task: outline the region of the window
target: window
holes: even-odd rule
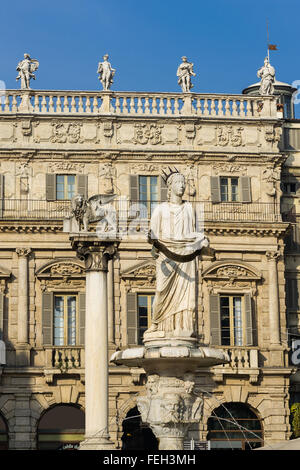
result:
[[[226,345],[243,346],[243,328],[242,301],[242,297],[228,296],[221,296],[220,299],[221,328],[221,344]]]
[[[147,212],[149,219],[153,211],[157,204],[158,200],[158,176],[139,176],[139,198],[142,203],[147,207]]]
[[[213,345],[236,346],[246,346],[253,345],[252,315],[251,302],[251,295],[247,293],[245,294],[230,295],[224,294],[212,294],[210,297],[210,314],[211,336],[211,341]]]
[[[150,327],[151,323],[153,302],[154,298],[154,294],[150,293],[140,294],[132,292],[128,292],[127,295],[127,341],[128,345],[133,345],[142,344],[143,335],[146,330]]]
[[[239,197],[238,196],[238,178],[227,178],[222,177],[220,180],[221,190],[221,201],[224,202],[234,202],[238,201]]]
[[[85,329],[85,292],[73,293],[62,293],[44,292],[42,295],[42,324],[43,346],[67,346],[84,345]]]
[[[72,345],[76,345],[76,335],[78,319],[77,318],[78,314],[77,309],[77,299],[76,295],[54,295],[54,335],[53,337],[55,346]]]
[[[287,194],[296,194],[297,190],[297,183],[295,182],[292,182],[288,183],[283,183],[283,188],[282,188],[284,193]]]
[[[151,324],[152,314],[152,308],[154,297],[154,295],[140,294],[142,295],[138,295],[138,344],[142,344],[143,336],[145,331],[149,328]]]
[[[226,202],[251,202],[251,181],[250,177],[246,176],[237,177],[217,176],[211,176],[211,199],[212,203]]]
[[[74,195],[76,191],[76,176],[74,175],[56,175],[56,199],[59,200],[70,200]]]

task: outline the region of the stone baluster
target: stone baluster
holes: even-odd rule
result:
[[[244,108],[245,104],[244,99],[240,99],[240,117],[245,117],[245,110]]]
[[[215,100],[214,97],[211,101],[211,116],[216,116],[216,109],[215,104]]]
[[[115,106],[115,110],[116,114],[120,114],[121,113],[120,100],[119,96],[116,97]]]
[[[165,114],[164,103],[164,99],[165,98],[161,97],[159,99],[159,113],[160,115],[164,115]]]
[[[196,113],[197,115],[201,115],[202,114],[201,105],[201,100],[202,99],[198,98],[196,100]]]
[[[42,95],[41,108],[41,113],[47,113],[47,106],[46,95]]]
[[[158,113],[157,97],[155,95],[152,99],[152,115],[157,115]]]
[[[270,341],[271,345],[280,345],[280,321],[279,298],[278,278],[277,267],[277,261],[280,256],[280,251],[267,251],[266,256],[268,261],[269,271],[269,321]]]
[[[208,116],[209,114],[208,103],[208,99],[206,98],[204,98],[204,103],[203,114],[204,116]]]
[[[9,112],[9,106],[10,108],[9,101],[9,95],[7,94],[5,95],[4,106],[4,110],[2,111],[7,112]]]
[[[167,100],[167,112],[166,110],[167,115],[172,115],[171,99],[168,97]]]
[[[127,115],[128,114],[129,114],[128,106],[127,102],[127,98],[125,95],[123,98],[123,114]]]
[[[244,359],[244,367],[249,368],[250,366],[250,352],[249,350],[245,350]]]
[[[143,114],[142,100],[143,99],[139,96],[137,100],[137,114],[139,114],[139,115]],[[132,100],[134,101],[133,97]]]
[[[74,366],[76,367],[80,367],[81,363],[80,365],[80,351],[78,348],[76,351],[75,349],[74,358]]]
[[[11,111],[13,112],[17,112],[17,101],[16,97],[17,98],[15,94],[13,94],[12,97],[12,102]]]
[[[51,95],[49,95],[49,113],[54,113],[54,105],[53,96]]]
[[[225,105],[225,117],[229,117],[231,115],[230,110],[230,103],[228,98],[226,98]]]
[[[150,111],[149,97],[147,95],[145,98],[145,114],[147,115],[151,114]]]
[[[58,95],[57,97],[56,104],[56,112],[58,113],[62,113],[62,107],[61,102],[62,96]]]
[[[58,349],[55,349],[54,352],[54,366],[55,368],[59,367],[60,358],[60,354]]]
[[[219,99],[218,100],[218,116],[224,116],[223,105],[223,99],[221,98]]]
[[[238,115],[237,109],[237,105],[236,98],[233,98],[232,101],[232,115],[233,117],[237,117]]]
[[[84,113],[83,100],[84,97],[81,95],[79,95],[78,98],[78,113],[82,113],[80,114]]]
[[[91,114],[92,112],[91,104],[91,100],[92,98],[88,96],[86,96],[86,112],[87,114]]]

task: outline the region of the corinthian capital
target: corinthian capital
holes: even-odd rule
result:
[[[16,250],[15,250],[18,256],[22,258],[26,258],[31,252],[32,251],[31,248],[16,248]]]

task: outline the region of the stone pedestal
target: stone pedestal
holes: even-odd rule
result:
[[[113,449],[115,445],[109,440],[108,419],[108,316],[107,283],[108,260],[112,258],[116,251],[117,241],[100,240],[94,233],[69,234],[72,246],[76,251],[78,257],[85,261],[86,275],[86,314],[85,337],[85,397],[86,419],[85,439],[80,446],[80,450],[96,450]]]
[[[229,358],[224,351],[205,347],[198,347],[193,342],[188,346],[172,345],[174,340],[159,340],[161,344],[147,342],[147,346],[114,352],[111,362],[132,367],[143,367],[147,373],[146,395],[138,398],[137,403],[143,421],[149,425],[159,441],[159,450],[182,450],[188,429],[192,423],[199,422],[202,417],[203,409],[203,396],[195,390],[195,378],[196,370],[200,367],[208,367],[228,362]]]

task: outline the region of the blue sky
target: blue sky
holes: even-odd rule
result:
[[[300,64],[298,50],[300,1],[294,0],[285,3],[281,0],[253,0],[249,2],[241,0],[190,1],[176,0],[51,0],[1,1],[1,67],[0,80],[4,80],[7,88],[19,88],[20,84],[16,80],[16,65],[26,51],[40,62],[40,67],[36,74],[37,80],[31,84],[34,89],[87,90],[102,89],[96,75],[97,64],[107,52],[113,67],[117,69],[113,89],[121,91],[181,91],[177,83],[176,70],[182,55],[186,55],[194,64],[194,69],[197,75],[194,79],[194,92],[237,93],[250,84],[258,81],[256,74],[266,55],[266,22],[268,18],[270,42],[278,45],[278,51],[271,53],[271,63],[275,66],[277,80],[291,83],[300,78]]]

